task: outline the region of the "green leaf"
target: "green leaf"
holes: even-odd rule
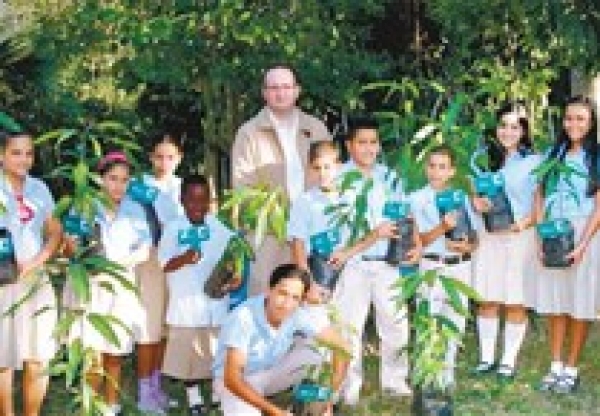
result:
[[[88,321],[93,327],[103,338],[116,347],[120,347],[120,342],[116,333],[111,325],[111,321],[108,315],[101,314],[95,313],[89,313],[86,317]]]
[[[23,132],[23,129],[13,118],[9,116],[5,113],[0,111],[0,128],[4,130],[14,134]]]
[[[91,293],[89,277],[83,265],[78,263],[71,263],[67,268],[67,275],[74,293],[79,301],[83,303],[89,303],[91,297]]]
[[[58,321],[53,331],[53,337],[56,339],[61,339],[67,335],[71,331],[71,327],[76,320],[82,316],[82,311],[70,310],[67,309],[62,312],[61,317]]]

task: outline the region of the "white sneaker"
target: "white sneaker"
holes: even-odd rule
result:
[[[122,411],[121,405],[117,404],[112,404],[114,405],[108,405],[108,409],[104,416],[117,416],[121,415],[121,409]]]
[[[392,387],[383,387],[383,393],[390,396],[397,397],[409,397],[413,395],[413,392],[410,386],[405,382],[407,381],[402,381],[399,385]]]
[[[358,405],[360,399],[360,395],[361,385],[357,383],[356,384],[349,386],[344,387],[342,394],[340,396],[342,401],[345,405],[353,407]]]

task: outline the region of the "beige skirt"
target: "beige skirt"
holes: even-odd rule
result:
[[[529,306],[533,307],[538,313],[554,315],[564,314],[580,320],[596,320],[600,304],[599,287],[598,289],[600,266],[600,244],[597,232],[585,252],[579,264],[563,269],[553,269],[544,267],[539,260],[535,260],[536,268],[536,284],[533,288]],[[585,227],[587,218],[577,218],[572,220],[575,228],[575,242],[578,242]]]
[[[535,229],[532,227],[519,233],[509,232],[490,233],[483,231],[480,235],[480,240],[474,261],[474,267],[473,286],[484,301],[512,305],[526,305],[528,295],[531,291],[531,286],[535,284],[535,271],[534,264],[537,260],[535,241]]]
[[[47,362],[55,355],[57,348],[57,343],[53,336],[53,332],[56,326],[57,318],[56,308],[57,304],[56,296],[48,278],[44,276],[40,276],[4,286],[0,286],[0,346],[0,368],[22,369],[23,361],[34,361]],[[9,308],[27,295],[32,287],[40,285],[33,295],[16,310],[12,316],[2,316]]]
[[[108,276],[100,275],[93,278],[91,289],[91,301],[87,308],[87,312],[104,315],[108,315],[117,319],[121,324],[113,323],[112,326],[119,344],[114,344],[101,333],[89,320],[84,317],[74,323],[70,331],[69,339],[81,338],[84,345],[90,347],[99,352],[115,355],[127,355],[133,351],[134,341],[140,337],[141,330],[144,319],[140,300],[136,293],[125,289]],[[65,297],[71,308],[79,309],[81,305],[74,301],[71,289],[67,287],[64,289],[72,294]],[[104,281],[110,282],[115,290],[114,294],[99,284]],[[126,278],[133,282],[133,274],[129,273]]]
[[[218,335],[218,328],[212,327],[192,328],[169,326],[168,331],[167,343],[162,371],[166,375],[181,380],[192,381],[212,378],[211,370],[216,350],[216,346]]]
[[[167,296],[166,295],[166,284],[165,275],[159,263],[156,250],[154,248],[150,253],[149,259],[135,268],[138,285],[140,292],[140,298],[142,307],[140,329],[136,342],[143,344],[151,344],[160,342],[165,334],[165,317]]]

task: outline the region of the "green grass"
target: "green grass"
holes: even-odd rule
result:
[[[500,384],[493,375],[475,378],[469,375],[469,370],[477,361],[476,341],[471,327],[468,333],[463,351],[459,357],[458,382],[455,398],[455,414],[460,416],[481,415],[550,415],[555,416],[600,415],[600,335],[600,331],[594,326],[582,357],[580,367],[582,384],[579,391],[575,395],[564,396],[536,391],[536,386],[540,379],[548,370],[549,358],[546,335],[542,319],[537,319],[536,328],[530,328],[520,359],[519,372],[514,382],[507,384]],[[372,346],[367,351],[365,362],[367,376],[360,405],[354,409],[345,409],[344,415],[403,415],[410,413],[410,399],[396,399],[381,397],[378,387],[378,360],[375,350]],[[60,379],[54,379],[52,383],[43,416],[64,416],[67,399]],[[129,398],[125,400],[127,416],[137,414],[133,406],[133,399],[135,392],[135,382],[133,372],[133,358],[128,358],[125,377],[125,391]],[[169,382],[165,385],[169,393],[184,403],[183,385],[175,382]],[[182,408],[171,412],[172,416],[187,415],[186,410]]]

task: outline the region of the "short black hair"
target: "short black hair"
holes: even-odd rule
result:
[[[33,137],[29,132],[25,131],[18,131],[1,130],[0,128],[0,149],[4,149],[7,146],[11,139],[18,137],[27,137],[31,138]]]
[[[179,153],[183,153],[183,144],[181,139],[178,135],[173,132],[168,131],[164,130],[158,130],[151,133],[149,137],[151,146],[151,150],[154,152],[157,146],[164,143],[168,143],[173,145],[178,149]]]
[[[367,129],[368,130],[379,130],[379,124],[376,119],[370,116],[357,116],[349,119],[348,122],[348,130],[346,136],[346,141],[349,141],[355,138],[359,130]]]
[[[197,174],[186,175],[182,180],[181,189],[181,195],[184,195],[190,186],[197,185],[204,187],[207,190],[209,195],[211,194],[211,189],[209,181],[205,175]]]
[[[283,279],[295,278],[300,280],[302,283],[304,288],[303,295],[306,295],[310,287],[311,283],[311,277],[308,271],[297,266],[297,265],[290,263],[286,263],[276,267],[273,271],[270,277],[269,283],[269,287],[272,288],[279,284]]]

